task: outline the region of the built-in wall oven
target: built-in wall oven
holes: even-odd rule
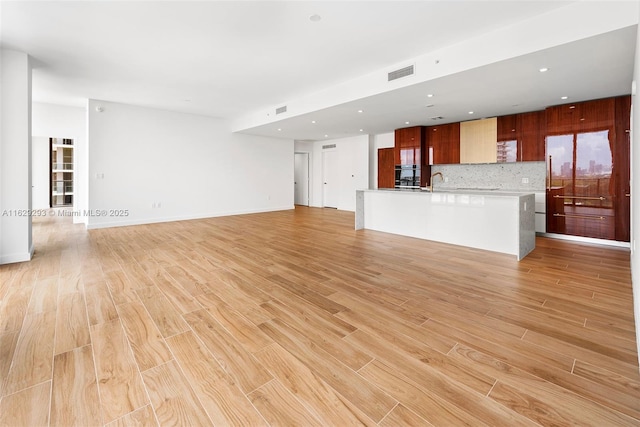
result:
[[[420,188],[420,165],[395,165],[395,188]]]

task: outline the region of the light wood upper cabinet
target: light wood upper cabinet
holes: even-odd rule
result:
[[[496,148],[497,138],[497,118],[492,118],[463,122],[460,123],[460,163],[495,163],[497,160],[497,152]]]

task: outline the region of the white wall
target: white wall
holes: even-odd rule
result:
[[[49,137],[70,138],[74,140],[74,211],[81,213],[87,209],[88,193],[88,162],[86,136],[87,131],[86,120],[86,108],[73,107],[40,103],[32,103],[32,132],[34,136],[32,141],[33,153],[32,166],[33,186],[33,209],[49,208]],[[73,216],[74,223],[86,222],[86,216]]]
[[[89,208],[93,214],[88,221],[88,228],[96,228],[288,209],[293,209],[293,176],[294,158],[293,141],[230,133],[229,124],[222,120],[208,117],[157,110],[89,99],[88,108],[89,187]],[[128,210],[128,216],[111,215],[112,210]],[[108,216],[96,216],[101,210],[106,210]]]
[[[379,134],[370,136],[370,143],[369,145],[370,149],[369,153],[370,159],[370,166],[369,187],[373,189],[378,189],[378,149],[383,148],[393,148],[395,145],[395,135],[394,131],[389,133]]]
[[[640,247],[636,248],[637,241],[640,236],[640,209],[637,200],[640,200],[640,174],[633,171],[640,171],[640,149],[635,146],[636,139],[635,133],[640,127],[640,107],[637,102],[636,86],[640,83],[640,32],[638,32],[638,37],[636,45],[635,64],[634,69],[634,84],[632,90],[631,144],[631,240],[631,263],[634,307],[635,319],[636,341],[640,363]]]
[[[0,57],[0,140],[0,264],[26,261],[30,260],[33,253],[31,229],[31,216],[27,213],[31,208],[31,71],[30,58],[25,53],[9,50],[0,50]]]
[[[295,152],[310,152],[310,178],[311,182],[310,189],[310,206],[317,207],[323,207],[322,169],[322,158],[323,146],[335,144],[334,150],[338,152],[338,186],[340,193],[338,197],[339,202],[337,208],[341,210],[355,211],[355,190],[369,188],[369,135],[363,135],[355,137],[311,142],[295,142]]]

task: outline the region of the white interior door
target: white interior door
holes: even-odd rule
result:
[[[337,151],[323,151],[323,207],[337,208],[339,199],[338,172],[338,162]]]
[[[294,153],[294,203],[297,205],[309,206],[309,153]]]

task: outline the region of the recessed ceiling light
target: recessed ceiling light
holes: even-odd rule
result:
[[[433,94],[427,94],[427,97],[431,98],[432,96],[433,98]]]
[[[319,15],[317,14],[313,14],[309,16],[309,20],[312,22],[318,22],[323,18]]]
[[[469,111],[468,114],[474,114],[474,111]]]
[[[359,109],[361,110],[356,111],[359,113],[363,113],[363,110]]]
[[[549,69],[545,67],[542,68],[541,69],[540,67],[539,72],[543,73],[548,71]]]
[[[360,132],[363,132],[363,129],[359,129]]]
[[[328,136],[329,135],[325,134],[324,137],[327,138]]]
[[[562,96],[561,99],[564,100],[568,99],[568,96]]]
[[[281,131],[283,129],[279,128],[278,127],[277,131]]]
[[[405,124],[410,124],[410,122],[408,121],[406,121]]]
[[[312,120],[311,123],[314,124],[317,122],[314,120]]]

